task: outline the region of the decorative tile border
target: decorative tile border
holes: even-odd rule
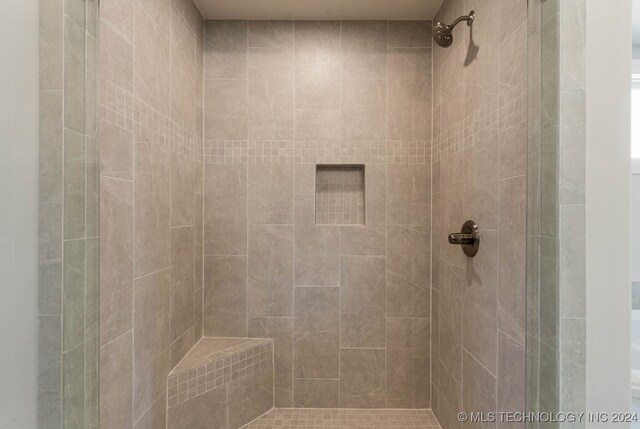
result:
[[[261,371],[273,371],[273,341],[249,347],[243,346],[231,347],[213,355],[209,356],[209,363],[205,366],[189,369],[175,374],[171,374],[168,378],[168,407],[172,407],[226,384],[232,384],[248,376]]]
[[[202,161],[203,149],[201,138],[174,120],[145,103],[111,81],[103,78],[100,82],[100,119],[131,132],[135,133],[136,138],[156,143],[169,148],[196,161]]]
[[[516,125],[526,122],[527,118],[527,83],[525,79],[517,84],[471,114],[458,123],[452,124],[438,136],[434,137],[433,154],[433,160],[438,161],[476,143],[498,135],[498,133]]]
[[[406,410],[396,409],[319,409],[297,408],[279,408],[271,411],[243,427],[244,428],[282,429],[287,428],[314,428],[353,429],[357,428],[368,429],[401,429],[409,428],[440,429],[440,425],[433,412],[428,409]]]
[[[340,164],[348,163],[371,164],[431,164],[431,142],[427,140],[401,141],[393,140],[351,141],[295,141],[291,140],[271,141],[253,140],[231,141],[208,140],[204,141],[204,153],[205,163],[212,164]]]

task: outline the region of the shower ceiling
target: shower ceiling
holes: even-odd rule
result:
[[[234,19],[281,20],[295,19],[302,20],[354,19],[361,20],[428,20],[433,18],[443,0],[325,0],[320,1],[316,0],[193,0],[205,19]]]

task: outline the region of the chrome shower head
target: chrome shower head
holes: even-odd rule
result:
[[[467,22],[468,26],[472,25],[474,18],[474,11],[470,11],[469,15],[458,17],[453,23],[449,25],[439,22],[434,26],[432,32],[435,43],[442,47],[446,48],[452,45],[453,41],[453,29],[459,22],[463,21]]]

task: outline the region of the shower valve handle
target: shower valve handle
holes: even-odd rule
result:
[[[448,235],[448,240],[450,244],[461,245],[470,245],[475,243],[477,237],[475,234],[453,233]]]
[[[463,251],[467,256],[472,257],[476,255],[478,251],[480,239],[479,237],[477,224],[473,220],[468,220],[463,225],[460,233],[449,233],[448,240],[450,244],[461,245]]]

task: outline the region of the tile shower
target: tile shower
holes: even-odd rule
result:
[[[357,422],[365,427],[461,427],[455,415],[461,411],[524,410],[524,262],[526,163],[526,69],[527,3],[523,0],[445,0],[435,19],[447,22],[475,8],[473,40],[461,26],[452,48],[432,46],[431,21],[282,21],[204,20],[191,0],[102,0],[99,13],[100,245],[100,426],[106,429],[182,427],[189,415],[190,427],[238,427],[269,411],[251,427],[272,427],[274,421],[347,424]],[[446,244],[446,234],[458,231],[466,218],[479,222],[482,239],[476,258],[466,260],[459,247]],[[230,337],[240,345],[212,351],[208,337]],[[253,348],[246,337],[270,340]]]

